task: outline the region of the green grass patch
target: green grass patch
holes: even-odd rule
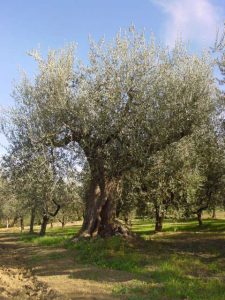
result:
[[[21,239],[23,242],[27,242],[31,243],[35,245],[46,246],[50,246],[54,247],[63,246],[68,243],[69,238],[70,239],[79,231],[80,227],[78,226],[71,226],[69,227],[61,228],[55,227],[57,228],[49,228],[46,233],[46,235],[42,237],[37,234],[31,234],[25,233],[21,234]]]
[[[169,281],[158,284],[154,282],[147,283],[143,281],[136,280],[130,283],[126,286],[120,284],[116,286],[113,290],[113,294],[117,296],[123,296],[123,299],[132,300],[150,300],[148,299],[160,300],[164,299],[169,300],[182,300],[186,299],[191,300],[219,300],[224,299],[224,286],[222,282],[217,280],[210,280],[205,282],[201,281],[197,281],[190,279],[178,279],[171,277]]]
[[[46,236],[42,237],[35,235],[22,234],[21,237],[23,241],[42,246],[62,246],[68,249],[67,255],[73,258],[75,262],[88,266],[93,265],[99,267],[99,272],[103,269],[110,269],[129,272],[132,276],[133,280],[114,284],[113,293],[114,295],[126,300],[147,300],[151,299],[158,300],[164,299],[169,300],[220,300],[225,299],[225,220],[215,220],[205,219],[202,227],[199,227],[196,221],[174,221],[166,220],[164,226],[164,233],[153,235],[154,223],[148,220],[136,220],[133,221],[132,230],[144,238],[136,241],[129,242],[118,236],[106,239],[97,238],[90,240],[81,240],[75,243],[71,242],[71,237],[79,230],[79,226],[74,226],[63,228],[58,228],[48,229]],[[45,259],[63,260],[65,258],[56,252],[45,258],[37,256],[33,258],[44,263]],[[98,280],[98,274],[96,273],[92,280]]]
[[[47,235],[43,237],[41,237],[37,235],[32,235],[24,234],[21,236],[21,240],[24,242],[29,242],[35,245],[44,246],[52,246],[54,247],[59,246],[63,246],[64,244],[68,239],[68,237],[66,236],[49,236]]]
[[[163,225],[163,232],[225,232],[225,221],[224,219],[216,220],[208,219],[204,219],[203,221],[203,225],[199,226],[197,221],[195,220],[183,221],[165,220],[164,224]],[[154,230],[155,225],[153,221],[149,220],[135,219],[132,224],[132,231],[140,235],[144,238],[149,237],[147,236],[152,235],[155,233]]]
[[[145,255],[140,253],[130,245],[127,241],[120,237],[114,237],[105,239],[99,238],[90,241],[82,240],[74,244],[72,243],[67,244],[67,247],[75,250],[75,260],[80,263],[87,264],[91,264],[102,268],[106,268],[125,271],[133,273],[141,273],[146,262]]]
[[[219,300],[224,299],[225,292],[224,275],[216,276],[215,270],[212,271],[209,267],[200,261],[183,256],[181,258],[176,255],[164,259],[163,257],[154,264],[155,271],[150,271],[147,278],[143,280],[133,280],[124,284],[117,284],[113,290],[113,294],[119,296],[123,296],[123,299],[131,300],[140,299],[144,300],[151,299],[158,300],[164,299],[171,300],[180,300],[184,299],[197,300]],[[192,266],[189,270],[188,266]]]

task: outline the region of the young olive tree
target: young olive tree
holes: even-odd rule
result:
[[[18,211],[16,211],[17,205],[17,199],[13,193],[12,194],[12,190],[10,184],[5,178],[1,177],[0,182],[0,213],[2,221],[4,220],[4,222],[7,228],[10,226],[10,221],[14,219],[17,214],[18,216]]]
[[[40,235],[44,235],[46,230],[47,224],[50,219],[58,214],[61,204],[65,202],[63,198],[63,189],[61,184],[64,180],[68,182],[75,179],[75,173],[74,163],[78,164],[77,158],[79,155],[76,150],[71,147],[70,151],[63,150],[30,143],[29,136],[24,134],[25,130],[25,125],[21,122],[17,123],[15,118],[13,123],[5,123],[3,128],[9,141],[8,153],[3,158],[2,166],[4,175],[10,182],[11,188],[16,196],[19,207],[24,209],[26,214],[30,213],[30,232],[32,234],[36,215],[42,218]],[[68,185],[64,184],[66,189]]]
[[[162,231],[164,218],[165,218],[169,209],[173,209],[177,210],[184,196],[183,185],[183,166],[184,164],[182,159],[183,153],[183,144],[185,144],[185,139],[178,143],[172,144],[168,146],[164,149],[158,152],[152,156],[151,163],[141,170],[140,175],[140,190],[142,194],[142,198],[144,198],[144,202],[148,204],[148,208],[147,210],[149,214],[155,214],[155,232]],[[143,201],[143,199],[140,199],[140,205]],[[152,211],[149,211],[150,207]]]
[[[212,128],[208,127],[197,133],[193,140],[192,147],[189,147],[189,157],[185,172],[186,181],[184,179],[184,186],[186,186],[186,196],[185,203],[183,203],[183,207],[185,207],[188,214],[196,214],[200,227],[202,224],[202,214],[204,210],[210,210],[214,209],[222,204],[223,200],[225,177],[225,158],[224,146],[220,141],[216,133]]]
[[[81,186],[79,186],[77,182],[65,182],[61,181],[59,184],[58,189],[58,200],[59,198],[61,208],[57,216],[58,221],[62,224],[63,228],[67,222],[71,222],[76,220],[82,220],[83,214],[83,202],[80,194],[80,190]]]
[[[3,165],[4,167],[3,171],[10,183],[11,188],[17,200],[16,205],[14,203],[14,209],[18,208],[17,211],[23,210],[25,215],[26,214],[30,213],[30,233],[34,232],[33,231],[35,216],[38,212],[43,216],[43,220],[42,224],[45,228],[42,230],[44,235],[46,227],[47,223],[43,225],[45,219],[49,218],[48,214],[52,215],[49,211],[49,207],[53,205],[51,203],[53,200],[53,194],[55,194],[55,188],[56,184],[51,167],[45,156],[39,153],[41,152],[29,155],[29,160],[27,160],[28,156],[26,158],[25,154],[23,157],[18,155],[16,156],[10,153],[4,157],[4,161]],[[54,202],[57,207],[57,213],[60,206],[57,204],[55,199]]]
[[[11,188],[18,201],[17,202],[17,207],[23,210],[25,215],[30,214],[30,233],[33,233],[34,222],[35,220],[35,216],[39,202],[37,194],[37,186],[35,183],[36,178],[40,175],[35,172],[35,166],[30,160],[31,156],[25,158],[24,156],[23,160],[18,160],[18,152],[16,157],[9,152],[8,154],[3,157],[2,167],[4,176],[9,180]],[[15,214],[16,219],[18,219],[18,214],[19,213]],[[14,209],[16,209],[16,205],[14,205]]]
[[[17,105],[11,120],[16,126],[16,133],[23,127],[23,134],[32,145],[43,145],[49,147],[64,147],[75,143],[83,152],[88,163],[90,171],[90,181],[85,197],[85,212],[83,225],[80,232],[80,236],[91,236],[98,235],[105,236],[112,235],[122,229],[115,221],[116,213],[116,200],[114,195],[121,177],[125,171],[144,165],[151,155],[170,144],[181,139],[189,134],[208,119],[213,104],[214,84],[211,64],[206,56],[198,57],[189,53],[181,43],[177,43],[173,50],[157,45],[152,38],[149,42],[143,34],[139,34],[133,28],[128,32],[118,34],[114,40],[108,43],[103,40],[98,43],[91,42],[88,65],[77,62],[74,55],[74,45],[59,51],[49,51],[46,59],[42,58],[39,52],[33,50],[32,55],[38,65],[38,72],[31,81],[25,76],[17,86],[14,93]]]

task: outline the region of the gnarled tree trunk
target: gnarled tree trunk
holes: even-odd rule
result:
[[[203,211],[207,209],[208,208],[208,204],[206,204],[206,205],[199,208],[195,213],[197,214],[197,218],[198,220],[199,226],[202,226],[203,222],[202,221],[202,215]]]
[[[112,236],[116,234],[125,234],[126,229],[122,227],[116,219],[116,196],[118,183],[118,179],[113,178],[109,179],[104,176],[104,172],[102,168],[98,168],[98,172],[92,172],[89,187],[86,193],[86,198],[84,219],[82,227],[79,233],[79,237],[92,237],[98,235],[104,237]]]
[[[86,192],[85,199],[85,210],[83,224],[81,229],[79,235],[83,237],[91,237],[94,233],[99,225],[99,221],[100,215],[99,217],[99,212],[101,205],[100,189],[99,186],[97,178],[96,179],[93,175],[90,180],[89,186]]]
[[[116,221],[116,204],[115,197],[116,199],[117,182],[118,181],[114,180],[109,181],[109,179],[105,184],[104,190],[103,195],[104,193],[104,199],[103,203],[101,207],[100,216],[100,221],[99,225],[98,230],[99,235],[104,237],[111,236],[117,233],[121,233],[117,222]]]
[[[46,232],[47,225],[49,221],[50,217],[55,217],[59,211],[60,210],[60,206],[53,198],[52,201],[56,206],[56,209],[54,213],[48,212],[50,211],[45,211],[45,214],[44,212],[42,221],[41,225],[41,228],[39,234],[40,236],[44,236]],[[52,225],[52,222],[51,223]]]
[[[116,207],[114,191],[116,194],[116,187],[117,185],[115,181],[111,181],[107,180],[104,185],[100,187],[98,183],[95,178],[92,178],[89,189],[87,193],[86,202],[86,212],[84,217],[84,221],[80,232],[80,236],[85,237],[92,237],[98,235],[104,237],[113,235],[117,232],[118,228],[118,224],[116,221]]]

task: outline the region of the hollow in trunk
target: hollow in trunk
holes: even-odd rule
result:
[[[107,179],[103,177],[99,179],[94,176],[92,176],[86,195],[85,212],[83,224],[79,234],[80,237],[92,237],[98,235],[104,237],[112,236],[116,234],[120,234],[127,235],[128,230],[119,223],[116,219],[116,200],[115,202],[118,181],[115,179]]]

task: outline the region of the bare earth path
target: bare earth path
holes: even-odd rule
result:
[[[22,243],[19,239],[19,235],[14,233],[4,231],[0,231],[0,300],[7,299],[32,299],[36,300],[41,299],[45,300],[58,299],[75,299],[110,300],[115,299],[112,295],[112,289],[114,284],[120,282],[127,282],[132,279],[132,275],[119,271],[107,270],[106,272],[94,267],[87,267],[76,264],[74,258],[73,260],[66,250],[61,248],[40,247]]]
[[[59,299],[54,291],[43,282],[38,280],[36,276],[33,275],[31,270],[26,267],[26,257],[28,253],[31,249],[26,249],[22,244],[18,242],[18,238],[15,234],[3,233],[1,231],[0,236],[0,299]]]
[[[21,242],[20,233],[0,229],[0,300],[6,299],[37,300],[67,300],[71,299],[82,300],[100,300],[155,299],[151,295],[155,292],[160,296],[156,299],[187,299],[186,295],[179,298],[176,293],[177,285],[173,288],[173,296],[167,298],[167,291],[171,292],[171,287],[167,285],[168,278],[180,284],[179,292],[184,290],[191,281],[193,288],[192,292],[198,293],[198,284],[207,289],[205,295],[211,296],[197,299],[225,299],[224,289],[225,267],[225,235],[222,226],[222,231],[206,232],[171,232],[154,235],[148,240],[136,240],[134,245],[136,250],[135,254],[143,263],[144,273],[129,273],[122,271],[106,269],[83,264],[79,264],[76,256],[80,253],[74,249],[67,249],[60,247],[53,247]],[[174,270],[179,273],[174,276]],[[217,229],[221,229],[217,223]]]

